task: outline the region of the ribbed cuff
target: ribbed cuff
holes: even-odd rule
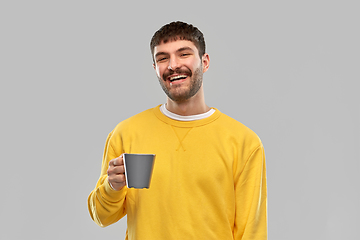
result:
[[[121,200],[125,198],[127,190],[127,187],[125,186],[121,189],[117,191],[113,189],[109,182],[108,183],[108,179],[107,178],[101,187],[100,186],[100,191],[101,191],[103,196],[106,196],[106,198],[113,202],[116,202]]]

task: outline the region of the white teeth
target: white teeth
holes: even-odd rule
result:
[[[172,77],[171,76],[170,81],[178,80],[177,79],[181,78],[185,78],[188,76],[184,75],[178,75],[176,76]]]

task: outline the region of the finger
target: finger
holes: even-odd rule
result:
[[[109,161],[109,167],[111,167],[115,166],[115,162],[114,164],[115,159],[113,159]]]
[[[109,182],[111,182],[113,184],[122,184],[126,182],[126,178],[124,174],[119,174],[121,175],[115,175],[109,176]]]
[[[117,159],[118,166],[119,165],[124,165],[123,155],[125,154],[121,154]]]
[[[109,164],[109,168],[107,170],[107,174],[108,176],[112,174],[125,174],[125,166],[123,165],[114,165],[115,159],[114,159],[112,160],[111,160]],[[115,164],[117,164],[116,162]]]
[[[123,155],[120,156],[120,157],[113,159],[113,163],[112,161],[113,166],[119,166],[124,165],[123,159]]]
[[[116,176],[115,181],[117,181],[119,183],[124,183],[126,180],[126,178],[124,174],[120,174]]]
[[[120,165],[122,166],[115,166],[113,170],[113,173],[118,174],[124,174],[125,173],[125,169],[124,165]]]
[[[118,158],[115,158],[109,161],[109,167],[114,167],[120,165],[120,161],[119,163]]]

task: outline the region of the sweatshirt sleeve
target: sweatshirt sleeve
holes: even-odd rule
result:
[[[112,133],[110,133],[106,141],[102,163],[101,174],[99,179],[94,190],[90,194],[88,198],[88,207],[91,218],[101,227],[105,227],[114,223],[126,215],[125,200],[126,200],[127,186],[116,192],[110,185],[108,181],[107,171],[109,164],[110,160],[120,156],[123,153],[122,144],[116,144],[116,146],[121,146],[115,151],[111,144],[112,138]]]
[[[265,157],[263,145],[261,144],[251,152],[245,164],[236,172],[235,179],[236,208],[235,215],[234,238],[236,240],[267,240],[267,195],[266,174]]]

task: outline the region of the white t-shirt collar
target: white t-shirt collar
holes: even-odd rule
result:
[[[184,116],[176,114],[171,112],[166,109],[166,104],[164,104],[160,106],[160,111],[166,116],[172,119],[180,121],[191,121],[200,120],[211,116],[215,111],[215,109],[211,109],[207,112],[202,114],[193,115],[189,116]]]

